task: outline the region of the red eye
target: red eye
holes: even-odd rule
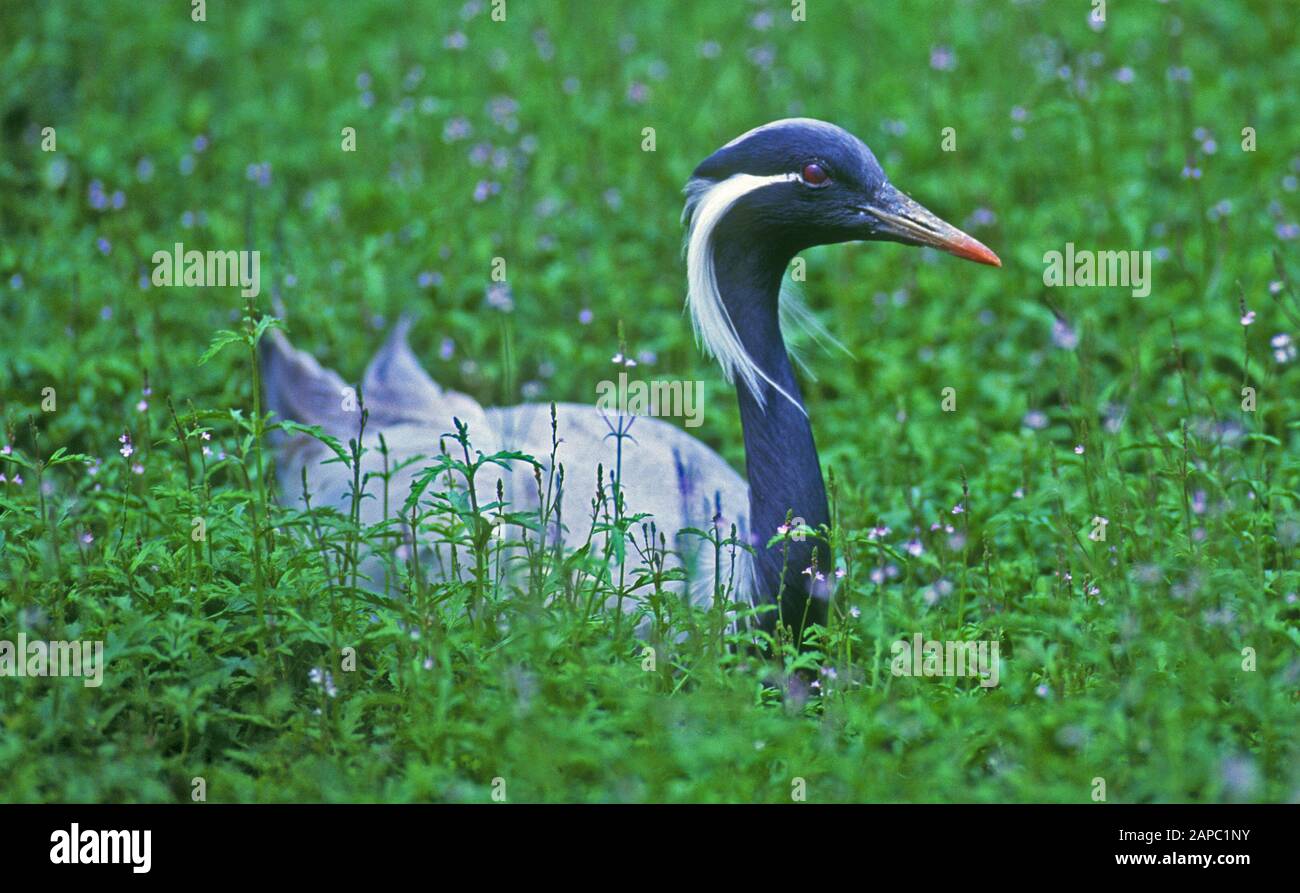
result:
[[[816,163],[809,163],[803,169],[801,174],[803,181],[809,185],[818,186],[828,181],[828,175],[821,165]]]

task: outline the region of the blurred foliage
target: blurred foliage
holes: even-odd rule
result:
[[[187,3],[43,1],[0,8],[0,389],[9,455],[0,456],[0,637],[104,638],[110,666],[101,689],[70,679],[4,679],[0,692],[0,800],[187,800],[196,775],[214,800],[485,800],[500,776],[511,800],[789,801],[792,777],[806,778],[809,800],[1087,801],[1101,776],[1111,801],[1300,799],[1297,720],[1300,506],[1300,303],[1297,299],[1298,54],[1291,1],[1111,3],[1104,28],[1089,25],[1090,3],[1025,1],[809,2],[803,23],[782,2],[509,2],[506,22],[492,22],[489,2],[208,2],[206,23],[191,22]],[[400,313],[415,315],[414,343],[436,380],[488,403],[593,399],[624,324],[627,342],[654,375],[708,380],[704,439],[743,469],[735,398],[695,346],[684,316],[679,191],[697,161],[748,127],[792,114],[830,119],[866,139],[897,186],[993,247],[1005,262],[1000,272],[893,245],[827,247],[807,253],[809,302],[851,353],[813,354],[805,394],[834,496],[842,580],[817,687],[777,698],[770,669],[695,642],[648,674],[629,628],[561,605],[534,604],[504,638],[444,610],[416,642],[403,607],[368,604],[323,568],[301,516],[267,504],[249,351],[231,348],[197,364],[218,329],[240,330],[244,302],[233,289],[150,289],[150,256],[173,245],[261,250],[264,311],[279,297],[294,342],[354,378]],[[997,639],[1005,662],[999,687],[888,675],[889,643],[921,631],[929,638]],[[1044,251],[1083,248],[1152,251],[1153,290],[1044,288]],[[341,641],[357,643],[359,668],[319,681]],[[491,260],[507,259],[510,289],[487,302]],[[210,541],[195,550],[189,520],[198,505],[209,519]],[[1088,539],[1094,515],[1110,519],[1104,543]],[[1242,387],[1257,388],[1258,411],[1241,411]],[[343,543],[370,535],[335,518]],[[356,127],[357,152],[341,152],[342,128]],[[42,388],[55,387],[58,411],[42,412]],[[56,128],[57,152],[41,151],[44,126]],[[957,411],[941,411],[943,388],[956,388]],[[1242,128],[1255,128],[1257,151],[1242,151]]]

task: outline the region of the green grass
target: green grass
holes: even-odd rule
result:
[[[1099,776],[1110,802],[1299,799],[1300,362],[1276,359],[1271,337],[1300,338],[1297,284],[1298,57],[1291,2],[1111,3],[1104,31],[1087,27],[1088,2],[810,3],[802,24],[780,2],[558,3],[510,0],[507,20],[386,2],[208,4],[207,23],[190,22],[186,4],[42,2],[0,11],[0,387],[8,455],[0,458],[0,638],[103,639],[109,666],[99,689],[65,678],[0,679],[0,800],[187,801],[199,776],[211,801],[488,801],[499,777],[510,801],[789,801],[797,777],[811,801],[1090,801]],[[232,289],[142,289],[152,252],[172,246],[261,249],[264,285],[257,312],[278,292],[293,340],[354,380],[398,314],[415,314],[414,344],[436,379],[491,405],[526,399],[592,401],[623,330],[652,375],[708,380],[702,438],[744,468],[734,396],[696,349],[681,309],[680,190],[695,162],[748,127],[795,113],[830,119],[865,138],[897,185],[1001,254],[1001,272],[888,244],[808,251],[809,302],[853,354],[815,354],[804,391],[833,493],[837,559],[846,569],[829,626],[802,657],[758,661],[699,631],[718,618],[675,611],[674,630],[697,629],[647,670],[631,627],[571,596],[558,558],[546,559],[522,595],[495,584],[411,585],[411,599],[385,599],[351,587],[348,561],[384,534],[323,511],[309,517],[276,504],[243,299]],[[1004,662],[998,687],[890,675],[890,643],[913,636],[998,640]],[[1153,292],[1043,287],[1043,252],[1081,247],[1155,252]],[[784,698],[768,684],[798,663],[835,669]],[[507,258],[513,310],[485,305],[490,263]],[[474,536],[479,524],[462,509],[444,519],[453,536]],[[202,365],[198,361],[222,329],[240,336]],[[956,55],[952,71],[930,67],[936,46]],[[330,670],[335,696],[309,678],[314,666]],[[339,151],[342,127],[357,128],[357,152]],[[1095,515],[1109,519],[1104,543],[1087,538]],[[40,150],[43,126],[57,128],[57,153]],[[1257,412],[1242,412],[1242,386],[1257,389]],[[942,128],[955,128],[957,152],[941,151]],[[1256,128],[1257,151],[1241,151],[1244,126]],[[191,539],[193,516],[206,518],[206,542]],[[643,127],[655,127],[656,152],[642,152]],[[356,671],[340,667],[343,647],[356,648]],[[476,202],[480,180],[500,190]],[[126,430],[137,453],[118,454]]]

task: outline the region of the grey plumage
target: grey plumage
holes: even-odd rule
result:
[[[401,321],[362,375],[362,394],[369,414],[362,463],[362,476],[383,470],[378,438],[382,432],[394,467],[420,455],[429,461],[408,463],[389,485],[393,503],[400,505],[416,475],[439,455],[439,439],[453,430],[453,417],[467,424],[473,447],[485,454],[513,450],[535,457],[548,472],[552,437],[549,403],[485,409],[465,394],[441,388],[430,378],[412,352],[407,339],[409,321]],[[708,527],[719,507],[725,537],[732,522],[747,536],[748,489],[743,479],[713,450],[666,421],[638,416],[622,449],[622,482],[627,514],[649,513],[673,550],[667,565],[694,570],[691,601],[702,606],[712,603],[713,553],[700,550],[698,538],[675,536],[683,527]],[[361,414],[343,409],[349,386],[339,375],[294,346],[274,328],[263,339],[261,358],[267,409],[284,418],[316,426],[345,443],[356,436]],[[605,415],[594,405],[563,403],[556,404],[559,444],[556,459],[566,469],[566,531],[553,531],[569,549],[585,540],[589,505],[596,491],[596,468],[603,464],[607,480],[615,461],[615,445]],[[297,434],[281,444],[277,468],[284,498],[302,507],[302,471],[306,469],[313,505],[331,505],[345,513],[352,482],[352,472],[340,463],[322,464],[333,455],[318,439]],[[511,470],[489,465],[477,484],[481,503],[495,501],[499,480],[512,511],[534,510],[538,505],[532,467],[518,462]],[[733,589],[750,592],[747,552],[737,549]],[[382,499],[362,501],[362,524],[382,522]],[[372,555],[362,566],[373,587],[382,589],[383,565]],[[450,564],[444,548],[441,563]]]

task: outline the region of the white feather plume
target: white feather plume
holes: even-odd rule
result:
[[[766,176],[737,174],[719,182],[700,179],[692,179],[686,186],[687,199],[682,221],[690,220],[685,243],[688,285],[687,303],[697,339],[706,352],[718,361],[727,380],[732,383],[738,376],[761,406],[766,402],[759,382],[763,380],[798,407],[798,401],[769,377],[745,350],[720,294],[715,274],[713,235],[718,224],[732,207],[747,194],[771,184],[796,179],[798,174],[789,173]]]

